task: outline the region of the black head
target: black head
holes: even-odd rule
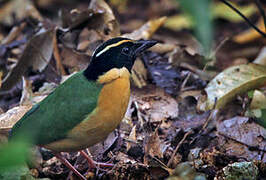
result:
[[[89,79],[91,80],[95,80],[101,75],[110,70],[114,68],[119,68],[126,67],[130,72],[132,67],[137,56],[138,55],[142,52],[156,44],[158,42],[151,40],[139,40],[137,41],[125,38],[117,37],[119,38],[114,38],[107,41],[98,47],[94,52],[92,57],[91,62],[88,67],[84,72],[85,76]]]

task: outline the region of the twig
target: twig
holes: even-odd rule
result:
[[[191,72],[189,72],[186,77],[181,86],[180,90],[181,92],[185,90],[184,89],[189,78],[190,78],[191,74]]]
[[[220,110],[216,109],[217,102],[217,98],[215,98],[215,103],[212,110],[211,111],[203,125],[201,130],[200,130],[198,134],[190,143],[191,144],[195,142],[195,140],[199,138],[204,132],[205,135],[207,131],[208,132],[206,129],[210,122],[216,118],[218,113],[220,112],[218,111]]]
[[[241,12],[232,5],[225,0],[219,0],[222,2],[232,9],[233,10],[243,18],[246,22],[260,34],[262,35],[262,37],[266,38],[266,34],[263,32],[252,23],[251,23],[249,19],[244,16]]]
[[[167,168],[168,167],[172,164],[172,162],[179,148],[183,143],[187,137],[189,135],[194,132],[192,131],[194,130],[189,130],[184,136],[180,142],[179,142],[174,151],[170,159],[167,164]]]
[[[211,120],[215,119],[216,116],[217,118],[217,113],[220,111],[217,109],[213,109],[207,119],[203,126],[203,127],[200,132],[199,134],[203,133],[201,132],[205,130]]]

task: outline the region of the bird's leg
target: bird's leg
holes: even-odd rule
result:
[[[113,164],[105,163],[101,163],[93,161],[88,155],[87,153],[82,150],[80,151],[81,155],[82,155],[86,158],[88,162],[90,167],[92,168],[96,168],[96,165],[102,167],[113,167],[114,165]]]
[[[80,152],[82,156],[84,156],[87,160],[90,168],[96,168],[95,162],[86,154],[88,153],[85,153],[82,149]]]
[[[85,180],[87,179],[78,171],[77,170],[77,169],[70,164],[60,153],[55,153],[55,156],[59,159],[60,159],[63,164],[65,165],[79,177],[80,179]]]

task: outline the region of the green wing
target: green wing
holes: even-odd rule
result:
[[[69,79],[59,86],[48,96],[42,101],[34,106],[16,123],[12,129],[11,135],[11,139],[18,136],[25,136],[31,140],[34,144],[43,145],[65,138],[68,132],[78,124],[83,121],[86,116],[94,110],[97,104],[99,94],[102,86],[93,81],[88,81],[81,71],[70,77]]]

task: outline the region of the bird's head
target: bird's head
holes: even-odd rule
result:
[[[86,77],[89,79],[95,80],[97,79],[99,75],[101,75],[114,68],[119,68],[126,67],[130,72],[132,67],[137,56],[142,52],[156,44],[157,42],[153,40],[133,40],[126,38],[117,37],[109,40],[99,46],[94,52],[90,63],[88,67],[84,72]]]

